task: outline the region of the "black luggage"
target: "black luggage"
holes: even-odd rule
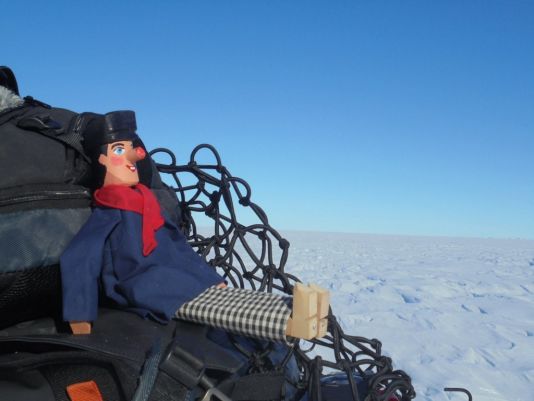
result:
[[[5,327],[18,321],[53,312],[59,306],[57,264],[60,254],[90,214],[90,193],[85,184],[88,177],[88,163],[81,149],[81,137],[77,128],[79,115],[69,110],[54,108],[30,98],[26,98],[22,105],[0,112],[0,299],[1,326]]]
[[[248,359],[220,340],[221,333],[212,334],[206,327],[184,322],[174,322],[167,326],[142,319],[134,314],[117,310],[103,309],[91,335],[77,336],[61,332],[61,325],[48,318],[41,319],[14,326],[0,331],[0,399],[14,401],[82,401],[71,389],[76,386],[83,387],[91,383],[103,401],[181,401],[203,399],[229,401],[293,399],[294,392],[286,378],[286,373],[279,371],[257,373]],[[262,357],[264,365],[271,363],[282,350],[266,351]],[[88,401],[99,401],[96,396]],[[290,367],[296,372],[296,364]]]

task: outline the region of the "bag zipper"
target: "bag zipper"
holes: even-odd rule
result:
[[[34,336],[26,335],[17,335],[15,336],[0,337],[0,344],[5,343],[11,343],[16,342],[20,343],[43,344],[51,344],[66,347],[75,350],[80,350],[98,353],[104,355],[136,362],[142,361],[142,359],[137,358],[130,352],[125,351],[121,352],[97,346],[92,346],[88,344],[84,344],[83,340],[78,342],[74,339],[72,342],[73,336],[66,335],[63,337],[55,337],[44,335],[38,335]]]
[[[88,198],[86,199],[91,199],[91,192],[87,189],[70,189],[68,190],[45,190],[33,192],[28,192],[21,195],[2,198],[0,198],[0,207],[16,204],[30,202],[49,200],[81,199]]]

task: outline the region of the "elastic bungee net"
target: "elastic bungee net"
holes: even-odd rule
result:
[[[193,149],[188,165],[178,165],[174,154],[169,149],[159,148],[150,152],[164,182],[174,190],[180,203],[183,223],[182,228],[190,243],[207,262],[221,271],[234,287],[249,288],[261,291],[291,294],[294,283],[301,280],[285,271],[285,266],[288,258],[289,242],[270,226],[267,216],[259,206],[251,201],[251,188],[243,179],[233,176],[222,164],[219,154],[212,145],[202,144]],[[271,349],[262,349],[250,355],[255,371],[260,372],[283,368],[293,354],[296,358],[300,371],[300,381],[295,384],[302,394],[307,391],[309,401],[321,401],[321,378],[324,374],[345,373],[354,401],[406,401],[416,397],[410,378],[403,370],[393,370],[392,359],[381,354],[381,342],[376,339],[369,339],[344,333],[330,308],[328,319],[328,335],[323,338],[299,343],[306,345],[306,349],[298,344],[288,350],[288,354],[278,367],[267,366],[264,357]],[[248,225],[239,222],[235,210],[251,210],[256,222]],[[355,375],[367,380],[369,394],[362,400],[358,395]],[[215,161],[211,164],[198,164],[197,159],[202,150],[204,160],[206,155]],[[312,349],[317,348],[323,356],[325,351],[333,356],[329,359],[319,356],[313,356]],[[212,225],[208,235],[198,228],[208,224]]]

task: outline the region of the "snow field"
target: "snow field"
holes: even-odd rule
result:
[[[286,271],[295,275],[305,282],[314,282],[331,290],[333,310],[346,333],[382,340],[384,353],[392,357],[396,368],[404,370],[412,377],[418,400],[432,401],[467,400],[464,394],[443,393],[443,387],[464,387],[471,391],[475,401],[534,401],[534,241],[522,240],[392,236],[295,232],[284,232],[291,245]]]

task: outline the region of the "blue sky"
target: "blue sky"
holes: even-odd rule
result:
[[[274,227],[285,229],[426,235],[534,238],[534,2],[524,1],[241,1],[65,2],[51,1],[26,3],[0,0],[1,64],[11,66],[18,76],[21,92],[55,105],[79,111],[105,112],[120,109],[135,109],[140,133],[149,148],[164,146],[172,148],[184,163],[196,143],[211,143],[218,148],[229,171],[252,184],[254,200],[266,210]]]

